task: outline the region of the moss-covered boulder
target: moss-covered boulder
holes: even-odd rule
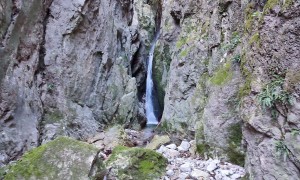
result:
[[[163,145],[171,141],[170,140],[170,139],[168,135],[158,136],[160,135],[155,135],[149,144],[147,144],[146,148],[149,149],[154,150],[158,148],[159,148],[159,146]]]
[[[80,179],[84,180],[90,178],[88,176],[93,163],[98,150],[94,146],[66,137],[60,137],[52,141],[28,152],[18,161],[14,164],[9,167],[8,166],[8,170],[4,176],[4,180],[12,180],[19,179],[17,180],[52,179]],[[99,167],[104,169],[104,164],[98,163]]]
[[[122,180],[128,179],[137,180],[151,180],[158,179],[162,176],[166,169],[167,163],[167,159],[161,155],[152,150],[140,148],[129,148],[122,146],[117,146],[113,151],[106,163],[107,167],[110,171],[107,179],[114,179],[116,178]]]

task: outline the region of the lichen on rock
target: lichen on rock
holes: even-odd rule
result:
[[[28,152],[19,160],[15,163],[9,166],[6,175],[4,176],[4,180],[22,179],[26,180],[33,179],[89,179],[88,175],[94,159],[97,154],[98,149],[91,145],[66,137],[60,137],[52,141]],[[105,168],[103,166],[98,168]]]
[[[111,179],[116,178],[122,180],[130,179],[141,180],[139,179],[150,180],[159,179],[164,174],[167,164],[167,160],[161,155],[152,150],[140,148],[130,148],[122,146],[117,146],[113,151],[106,163],[108,169],[110,169],[107,179]]]

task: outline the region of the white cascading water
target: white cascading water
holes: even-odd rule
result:
[[[152,68],[154,52],[156,44],[157,41],[159,36],[159,32],[157,32],[153,42],[151,46],[149,54],[147,71],[146,88],[146,110],[147,124],[150,125],[154,125],[158,124],[158,121],[156,117],[154,112],[153,99],[153,85],[152,72]]]

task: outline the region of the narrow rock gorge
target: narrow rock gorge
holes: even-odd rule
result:
[[[1,0],[0,5],[0,179],[188,179],[244,179],[267,180],[280,179],[295,180],[300,178],[300,0],[68,0]],[[154,111],[159,124],[152,129],[147,127],[146,102],[146,87],[148,60],[153,54],[153,65],[152,70]],[[73,173],[80,168],[75,164],[82,164],[84,172],[78,175]],[[172,173],[169,167],[176,168],[188,175]],[[157,42],[153,53],[149,54],[153,42]],[[229,173],[227,166],[241,173]],[[61,150],[55,156],[50,156],[57,148]],[[64,152],[71,158],[60,158]],[[185,161],[192,161],[188,166]]]

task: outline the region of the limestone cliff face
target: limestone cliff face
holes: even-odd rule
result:
[[[213,1],[188,1],[164,1],[164,6],[162,26],[162,35],[157,52],[157,59],[155,68],[157,85],[165,96],[164,103],[164,111],[161,125],[163,130],[178,132],[187,135],[195,130],[198,151],[209,156],[217,156],[245,166],[249,174],[250,179],[299,179],[299,149],[297,145],[299,130],[299,58],[300,54],[299,49],[299,10],[300,6],[299,1],[282,1],[278,0],[256,1],[223,0]]]
[[[25,151],[50,140],[59,135],[65,135],[74,137],[78,139],[85,139],[91,136],[108,125],[117,123],[134,128],[139,128],[145,121],[143,99],[145,84],[147,50],[155,31],[158,6],[152,2],[120,0],[108,1],[73,0],[69,1],[57,0],[38,1],[34,0],[1,1],[0,8],[0,32],[1,36],[0,57],[1,66],[0,77],[1,82],[0,101],[0,141],[1,145],[0,152],[0,164],[8,162],[18,157]]]

